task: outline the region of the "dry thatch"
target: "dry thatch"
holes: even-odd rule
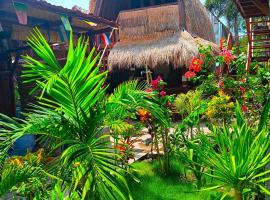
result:
[[[211,45],[215,51],[218,51],[218,47],[213,43],[212,43],[200,38],[195,38],[191,36],[188,32],[184,31],[185,32],[179,32],[173,35],[174,36],[165,37],[161,39],[153,41],[135,42],[127,43],[123,42],[117,43],[115,47],[112,50],[109,56],[109,70],[113,70],[115,68],[127,68],[134,67],[141,68],[147,66],[153,69],[158,66],[162,65],[166,66],[170,64],[174,66],[174,68],[178,68],[189,65],[191,60],[194,56],[198,55],[198,43],[206,46]]]
[[[140,68],[146,66],[151,68],[155,68],[160,65],[166,65],[170,64],[177,68],[184,66],[188,66],[192,57],[198,54],[198,43],[211,46],[216,50],[218,50],[217,46],[213,43],[208,41],[214,41],[214,35],[212,26],[205,9],[197,0],[185,0],[185,3],[189,1],[194,3],[187,3],[185,7],[190,6],[192,7],[184,10],[191,13],[186,13],[186,21],[187,31],[183,31],[179,26],[179,8],[177,4],[166,5],[137,10],[122,12],[118,16],[120,28],[119,30],[120,38],[120,42],[115,45],[109,56],[109,66],[111,71],[114,67],[123,68],[137,67]],[[196,14],[192,14],[190,9],[194,9],[193,12],[199,12]],[[194,20],[196,16],[198,19]]]
[[[207,10],[206,9],[199,0],[184,0],[186,17],[186,25],[187,31],[197,36],[209,41],[215,41],[215,37],[213,27],[209,18],[209,15]]]

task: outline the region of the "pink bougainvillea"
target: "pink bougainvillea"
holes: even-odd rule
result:
[[[223,49],[221,53],[220,52],[220,57],[221,55],[224,59],[224,61],[228,66],[231,62],[232,61],[233,61],[235,57],[234,56],[231,50],[229,50]]]
[[[153,89],[158,90],[162,88],[163,88],[163,83],[162,85],[163,80],[162,80],[161,76],[159,76],[154,80],[152,80],[151,84]]]
[[[165,91],[161,91],[159,95],[162,97],[166,95],[166,92]]]

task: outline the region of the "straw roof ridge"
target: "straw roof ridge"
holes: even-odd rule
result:
[[[144,41],[133,43],[121,42],[116,44],[112,50],[109,56],[109,70],[112,70],[116,68],[124,69],[133,67],[140,68],[147,66],[153,69],[161,65],[165,65],[166,66],[170,64],[175,68],[180,68],[184,66],[188,66],[191,60],[194,56],[198,55],[198,43],[199,43],[205,46],[209,45],[213,47],[215,51],[218,51],[218,47],[215,44],[200,38],[194,38],[191,34],[186,31],[176,33],[172,36],[164,37],[162,39],[149,41]]]

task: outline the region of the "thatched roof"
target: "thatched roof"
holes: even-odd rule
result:
[[[185,10],[190,12],[186,14],[186,31],[182,31],[182,27],[179,26],[179,9],[178,4],[174,4],[129,11],[121,12],[118,17],[119,23],[119,30],[120,42],[117,43],[111,51],[109,57],[109,62],[110,70],[116,67],[120,68],[139,67],[147,66],[151,68],[155,68],[159,65],[165,65],[172,64],[176,68],[188,66],[192,57],[198,54],[198,43],[205,45],[211,45],[214,49],[218,50],[217,46],[213,43],[208,41],[214,41],[214,36],[213,29],[204,7],[196,0],[192,0],[193,3],[187,3],[190,7]],[[184,0],[186,3],[191,0]]]
[[[186,23],[186,27],[187,31],[195,35],[207,40],[211,41],[215,41],[215,39],[213,27],[210,20],[208,11],[207,10],[202,4],[199,0],[184,0],[185,7]]]
[[[191,60],[194,56],[198,55],[198,43],[206,46],[210,45],[217,53],[218,47],[213,43],[200,38],[195,38],[186,31],[182,31],[170,36],[161,38],[158,40],[153,40],[138,42],[139,41],[129,43],[125,42],[121,42],[116,44],[112,50],[109,56],[109,69],[110,71],[116,68],[129,68],[134,67],[141,68],[147,66],[153,69],[157,67],[162,65],[167,66],[170,64],[175,68],[179,68],[185,66],[189,66]]]

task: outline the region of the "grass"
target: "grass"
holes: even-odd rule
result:
[[[194,180],[191,173],[189,173],[186,179],[180,174],[183,174],[183,166],[175,161],[172,164],[172,169],[170,175],[166,176],[162,176],[158,171],[158,162],[147,162],[143,161],[132,164],[132,166],[136,172],[135,173],[136,177],[141,181],[138,183],[133,180],[129,180],[129,184],[134,200],[212,200],[219,199],[217,193],[213,191],[196,191]]]

